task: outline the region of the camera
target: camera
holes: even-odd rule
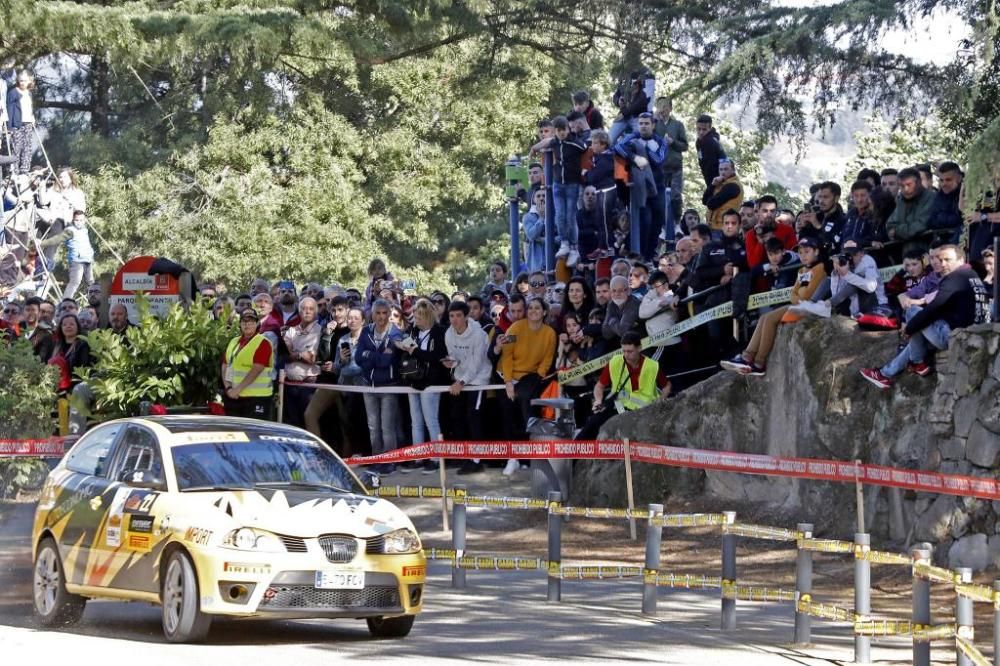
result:
[[[817,204],[813,204],[809,207],[813,213],[820,213],[821,211],[821,207]]]
[[[339,346],[341,350],[349,350],[350,348],[350,343],[347,341],[341,341]]]
[[[850,265],[850,257],[846,254],[840,254],[836,256],[837,264],[842,267]]]

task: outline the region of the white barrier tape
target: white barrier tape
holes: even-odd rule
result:
[[[303,382],[292,381],[287,379],[282,382],[286,386],[296,386],[314,389],[328,390],[345,393],[378,394],[413,394],[436,393],[446,393],[450,391],[450,386],[446,385],[436,386],[429,386],[422,390],[406,386],[387,386],[375,387]],[[478,386],[467,385],[462,388],[462,392],[479,392],[491,390],[505,390],[505,384],[491,384]]]

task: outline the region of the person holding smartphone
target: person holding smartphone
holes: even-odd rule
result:
[[[448,392],[457,399],[457,409],[452,409],[453,427],[458,437],[479,440],[483,438],[482,421],[483,391],[465,391],[465,386],[483,386],[489,384],[492,368],[487,356],[488,336],[478,322],[470,318],[468,304],[454,301],[449,308],[449,327],[445,334],[447,355],[440,363],[450,371],[453,381]],[[458,475],[466,475],[482,471],[484,465],[478,460],[467,460],[458,471]]]
[[[410,357],[423,367],[422,375],[409,380],[409,385],[421,392],[407,394],[411,419],[412,444],[439,440],[442,434],[439,418],[441,392],[426,391],[427,387],[448,385],[448,373],[441,361],[447,354],[445,339],[445,330],[438,322],[438,316],[431,302],[426,299],[419,299],[413,307],[413,318],[414,324],[409,336],[395,343],[405,358]],[[414,463],[401,463],[399,469],[402,473],[421,465]],[[430,471],[437,470],[435,465]]]

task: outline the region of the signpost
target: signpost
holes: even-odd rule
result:
[[[156,258],[151,256],[140,256],[128,260],[116,273],[112,282],[109,298],[109,305],[120,303],[126,307],[129,319],[133,324],[138,323],[139,314],[135,302],[135,295],[142,291],[148,301],[151,313],[160,317],[165,316],[172,306],[180,301],[180,284],[176,278],[167,274],[149,274],[149,269]]]

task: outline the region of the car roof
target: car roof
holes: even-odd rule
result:
[[[316,441],[314,436],[299,428],[283,424],[246,418],[201,415],[145,416],[126,420],[156,426],[165,430],[172,436],[187,433],[225,433],[236,432],[243,433],[249,437],[258,437],[262,435],[279,436]],[[175,441],[181,444],[181,439]]]

